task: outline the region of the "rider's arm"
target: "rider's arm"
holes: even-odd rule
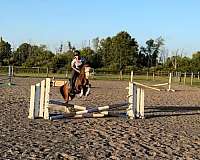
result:
[[[77,68],[76,70],[75,62],[76,64],[76,59],[73,59],[72,63],[71,61],[71,68],[77,72],[79,72],[80,74],[80,72]]]
[[[76,59],[73,59],[71,63],[71,67],[74,68],[75,66]]]

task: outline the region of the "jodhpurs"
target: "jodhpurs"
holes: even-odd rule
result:
[[[76,88],[75,87],[75,83],[77,78],[79,74],[79,73],[74,70],[72,70],[72,74],[70,84],[72,89]]]

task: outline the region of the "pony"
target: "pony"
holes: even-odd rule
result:
[[[71,100],[75,98],[75,97],[77,94],[80,99],[84,94],[84,96],[88,96],[90,93],[91,84],[89,82],[90,71],[91,67],[90,67],[89,63],[84,64],[82,67],[81,67],[79,75],[76,80],[75,85],[75,87],[77,91],[75,94],[70,94],[72,88],[71,87],[69,83],[65,83],[64,85],[60,87],[60,92],[66,103]]]

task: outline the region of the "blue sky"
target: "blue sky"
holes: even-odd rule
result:
[[[199,18],[200,14],[200,0],[0,0],[0,6],[1,10],[0,15],[0,34],[4,39],[12,44],[16,47],[23,42],[27,42],[35,44],[46,44],[53,51],[62,41],[65,45],[67,41],[71,41],[76,47],[81,47],[84,41],[87,42],[96,37],[105,38],[108,36],[113,36],[122,31],[126,31],[137,40],[140,45],[144,45],[145,41],[151,38],[155,39],[161,35],[165,40],[165,47],[171,51],[178,49],[184,49],[184,53],[188,55],[200,49],[200,22]]]

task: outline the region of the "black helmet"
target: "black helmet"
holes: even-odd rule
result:
[[[74,56],[80,56],[80,52],[77,50],[74,51]]]

